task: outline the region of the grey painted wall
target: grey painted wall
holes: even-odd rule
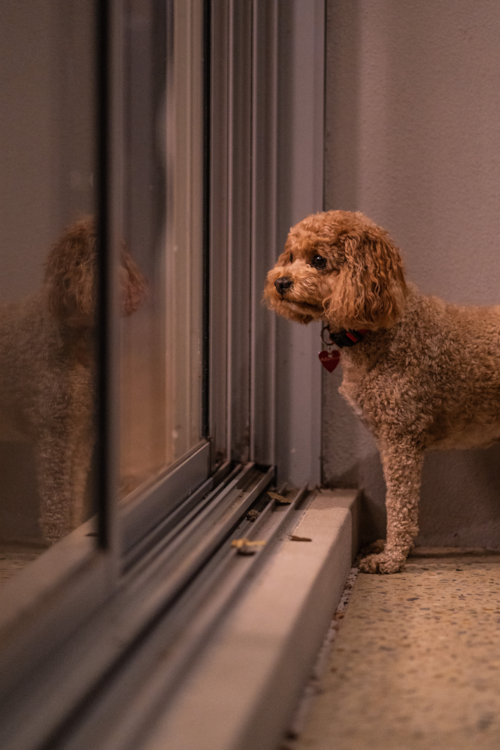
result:
[[[387,229],[402,250],[409,278],[424,291],[452,301],[476,304],[500,303],[500,12],[495,0],[328,0],[326,110],[326,209],[361,210]],[[500,548],[500,446],[482,451],[435,453],[426,458],[421,505],[420,544],[482,545]],[[363,487],[366,536],[383,536],[385,523],[384,502],[385,487],[374,440],[353,416],[337,392],[341,374],[323,375],[323,479],[331,485]]]

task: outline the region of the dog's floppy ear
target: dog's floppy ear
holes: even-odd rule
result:
[[[326,303],[325,310],[327,318],[347,329],[365,328],[369,329],[389,328],[402,316],[407,292],[402,262],[399,252],[384,230],[375,225],[367,227],[348,230],[339,236],[338,241],[345,253],[345,261],[340,268],[333,293]]]
[[[45,289],[49,310],[59,320],[66,325],[77,328],[88,328],[94,326],[96,305],[96,270],[97,256],[95,223],[91,216],[76,222],[67,229],[59,240],[53,247],[46,262]],[[138,309],[146,296],[147,282],[124,245],[121,250],[119,276],[121,313],[129,316]]]
[[[51,249],[46,263],[45,280],[45,289],[49,310],[60,321],[72,327],[90,327],[94,324],[95,306],[96,235],[94,222],[91,216],[73,223]]]
[[[122,314],[128,316],[135,312],[141,305],[146,297],[148,285],[146,280],[133,259],[127,250],[123,245],[121,253],[120,284],[121,288],[120,292],[121,308]]]

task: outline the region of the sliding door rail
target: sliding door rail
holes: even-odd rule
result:
[[[192,507],[168,533],[169,543],[162,541],[148,552],[148,565],[131,567],[113,598],[53,653],[46,654],[20,682],[13,681],[0,706],[0,747],[4,750],[23,750],[29,747],[58,748],[81,715],[85,716],[89,708],[101,715],[101,705],[106,705],[109,687],[115,689],[130,665],[140,663],[152,653],[149,642],[159,643],[154,636],[161,624],[161,655],[165,654],[190,623],[205,597],[211,593],[216,569],[221,570],[233,537],[248,526],[245,516],[254,504],[267,505],[261,498],[274,482],[274,468],[261,468],[251,463],[234,469],[216,491],[201,499],[200,509]],[[157,651],[147,666],[150,672],[160,657]],[[31,690],[24,689],[28,679]],[[97,738],[95,746],[104,747]]]
[[[63,746],[65,750],[85,750],[99,741],[100,750],[130,750],[139,746],[158,713],[165,711],[188,675],[190,669],[233,607],[246,590],[246,584],[253,579],[274,549],[276,544],[297,522],[297,511],[310,493],[305,486],[288,497],[290,504],[283,509],[274,498],[266,503],[255,522],[244,519],[210,561],[176,608],[162,620],[155,632],[151,634],[145,649],[139,649],[96,703],[96,711],[88,714],[82,722],[75,741]],[[241,555],[232,542],[243,534],[249,539],[263,542],[252,556]],[[114,707],[126,705],[133,700],[133,710],[121,712],[113,724],[108,721]],[[141,693],[133,692],[139,678]],[[109,732],[103,736],[103,723]]]

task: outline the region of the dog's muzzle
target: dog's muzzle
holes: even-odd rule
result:
[[[277,291],[281,296],[284,296],[285,292],[294,284],[291,278],[283,276],[275,280],[274,284]]]

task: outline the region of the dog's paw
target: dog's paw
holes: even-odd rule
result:
[[[365,556],[382,553],[385,549],[386,543],[386,539],[379,539],[369,544],[362,549],[361,554]]]
[[[377,573],[388,574],[400,572],[404,567],[406,561],[406,557],[396,553],[385,552],[377,554],[371,554],[363,558],[359,563],[359,568],[361,572],[370,573]]]

